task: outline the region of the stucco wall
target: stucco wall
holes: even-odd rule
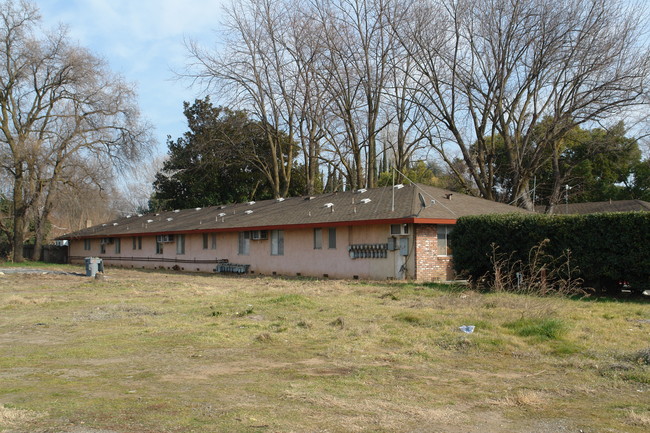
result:
[[[212,272],[218,259],[224,259],[231,263],[250,265],[249,272],[254,274],[346,278],[375,279],[398,279],[415,277],[415,258],[412,235],[408,236],[409,256],[400,256],[400,250],[386,251],[386,258],[351,258],[347,246],[362,244],[385,244],[390,234],[390,226],[386,224],[377,225],[336,227],[336,249],[328,248],[328,227],[322,228],[322,249],[314,249],[314,228],[284,230],[284,255],[271,255],[271,232],[268,240],[250,240],[249,255],[238,255],[238,233],[217,232],[217,249],[213,250],[209,239],[208,249],[203,249],[203,237],[201,233],[185,235],[185,254],[176,254],[176,242],[164,244],[163,254],[156,254],[156,236],[142,236],[142,249],[132,249],[132,237],[121,238],[121,253],[116,254],[114,244],[106,244],[106,254],[100,253],[100,239],[91,239],[91,250],[84,250],[84,240],[70,240],[70,254],[72,262],[83,263],[83,258],[89,256],[102,257],[106,265],[140,268],[172,268],[176,266],[185,271]]]

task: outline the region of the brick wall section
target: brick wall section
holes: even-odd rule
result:
[[[429,224],[417,224],[415,227],[415,251],[416,273],[415,278],[419,281],[448,281],[454,278],[451,256],[437,256],[437,226]]]

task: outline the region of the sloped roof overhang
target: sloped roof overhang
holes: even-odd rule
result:
[[[421,218],[413,217],[404,218],[348,221],[326,222],[278,225],[268,225],[237,227],[181,230],[171,230],[155,232],[150,231],[144,232],[134,232],[115,234],[97,234],[82,236],[63,236],[57,239],[67,240],[80,239],[97,239],[110,237],[115,238],[125,238],[139,236],[153,236],[171,234],[193,234],[239,232],[258,230],[290,230],[333,227],[352,226],[362,226],[392,224],[443,224],[447,225],[456,224],[456,219]]]

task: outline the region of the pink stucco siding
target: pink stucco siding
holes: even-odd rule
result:
[[[282,255],[273,255],[271,249],[271,230],[266,240],[250,240],[248,256],[239,254],[239,232],[216,232],[216,249],[212,249],[211,234],[208,234],[208,248],[204,250],[203,233],[185,234],[185,254],[177,254],[178,234],[173,242],[163,244],[163,254],[156,254],[156,236],[142,236],[142,248],[133,249],[133,237],[122,237],[120,243],[120,253],[115,253],[115,242],[105,245],[105,253],[100,252],[100,239],[90,239],[90,250],[84,250],[84,240],[70,240],[70,256],[72,262],[82,263],[85,256],[94,256],[103,258],[106,265],[139,268],[175,268],[186,271],[212,272],[218,260],[226,260],[230,263],[250,265],[248,272],[257,275],[273,275],[373,279],[416,279],[416,267],[413,230],[407,235],[395,237],[399,246],[399,238],[406,239],[409,248],[385,251],[372,258],[352,258],[348,247],[352,245],[363,248],[377,244],[386,244],[390,236],[390,225],[386,224],[357,226],[336,226],[336,248],[330,248],[328,226],[321,229],[321,249],[314,248],[314,227],[283,230],[284,250]]]

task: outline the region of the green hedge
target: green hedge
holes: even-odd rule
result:
[[[460,217],[450,237],[456,273],[477,279],[489,273],[491,269],[492,244],[498,245],[500,253],[513,254],[513,259],[526,262],[530,249],[545,239],[550,241],[543,251],[555,257],[561,256],[566,249],[571,251],[572,267],[577,267],[586,285],[603,288],[619,281],[627,281],[637,288],[650,288],[650,212],[619,213],[559,216],[541,215],[493,215]]]

